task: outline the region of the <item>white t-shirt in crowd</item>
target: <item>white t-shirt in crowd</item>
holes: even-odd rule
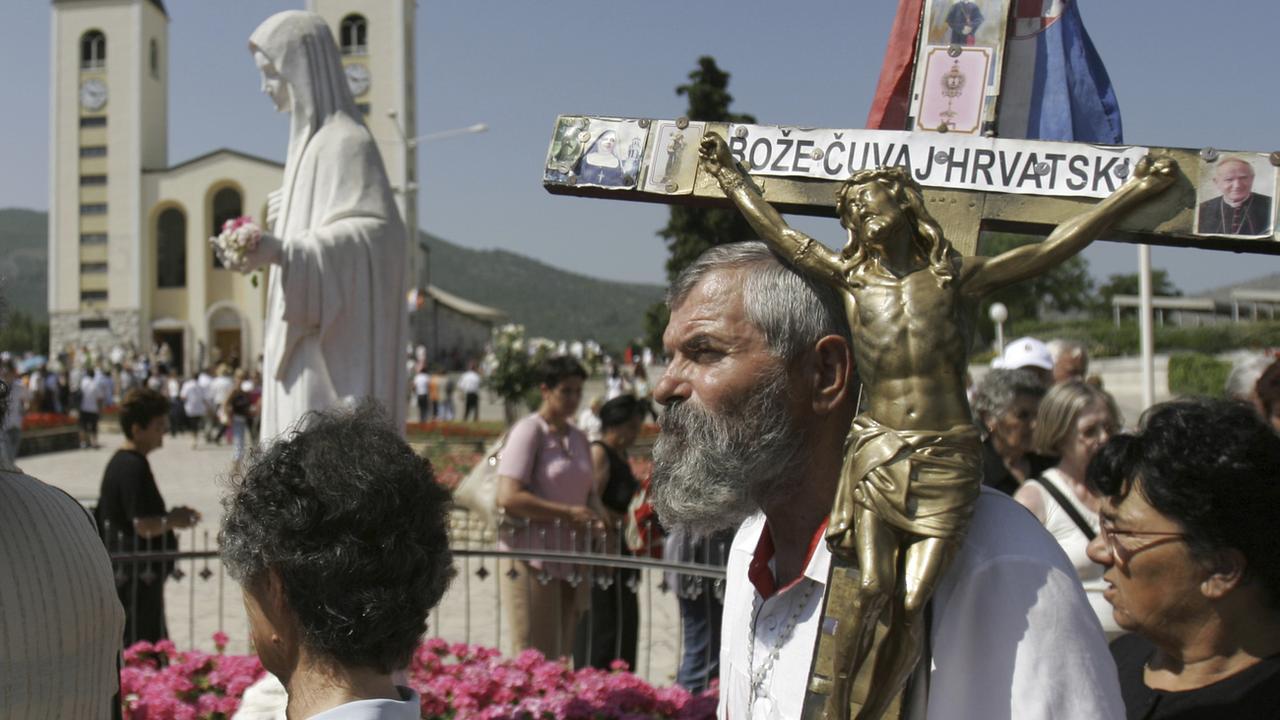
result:
[[[459,391],[465,394],[478,393],[481,387],[482,378],[479,373],[473,370],[468,370],[461,375],[458,382],[458,386]]]
[[[209,399],[215,408],[221,407],[225,402],[234,387],[234,381],[232,377],[225,375],[220,375],[211,381],[207,390],[207,394]]]
[[[1119,720],[1125,716],[1116,669],[1100,626],[1066,555],[1025,508],[997,491],[984,487],[964,542],[932,598],[931,661],[926,719],[935,720]],[[800,581],[763,599],[752,634],[753,605],[763,597],[748,576],[748,568],[760,547],[766,521],[761,513],[746,520],[736,534],[728,562],[722,631],[719,718],[799,718],[820,622],[820,602],[831,560],[826,544],[819,537]],[[752,661],[758,670],[778,642],[782,645],[749,714]],[[799,617],[789,637],[779,637],[796,611]],[[754,636],[754,651],[747,645]]]
[[[180,397],[183,402],[185,414],[190,418],[203,418],[207,411],[207,404],[204,392],[199,385],[197,380],[189,379],[181,386]]]
[[[87,375],[81,380],[80,387],[81,396],[79,408],[80,412],[99,413],[102,399],[101,385],[93,375]]]
[[[425,396],[429,394],[430,375],[425,372],[419,372],[414,376],[413,381],[414,391],[417,396]]]

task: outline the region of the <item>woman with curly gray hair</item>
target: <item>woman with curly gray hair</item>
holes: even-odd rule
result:
[[[993,369],[985,376],[978,386],[972,405],[979,429],[984,434],[983,453],[983,483],[1012,496],[1026,480],[1037,475],[1053,463],[1031,453],[1031,442],[1039,404],[1046,391],[1036,376],[1026,369]]]
[[[288,692],[288,718],[343,719],[419,718],[417,694],[392,682],[392,672],[407,666],[425,628],[428,612],[439,602],[453,574],[447,534],[448,493],[434,482],[430,463],[414,454],[375,404],[368,403],[356,409],[310,414],[304,427],[253,458],[223,500],[225,511],[221,535],[222,559],[242,587],[254,645],[265,667],[280,678]]]

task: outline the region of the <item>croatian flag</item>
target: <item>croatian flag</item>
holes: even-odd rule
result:
[[[1006,51],[1005,71],[999,108],[998,135],[1003,137],[1119,144],[1123,142],[1120,111],[1109,76],[1085,29],[1076,0],[1015,0]]]
[[[998,136],[1003,137],[1122,144],[1120,112],[1109,77],[1083,25],[1075,0],[1004,0],[1012,4],[999,109]],[[904,129],[909,110],[912,76],[926,1],[922,0],[901,0],[891,34],[877,90],[867,121],[868,129]]]

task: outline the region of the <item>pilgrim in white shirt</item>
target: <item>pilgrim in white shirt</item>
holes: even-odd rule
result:
[[[998,491],[983,488],[967,536],[932,597],[931,654],[927,713],[915,715],[934,720],[1119,720],[1125,717],[1117,675],[1102,629],[1064,552],[1029,511]],[[800,717],[820,620],[820,600],[831,562],[826,543],[817,537],[801,579],[765,598],[747,576],[758,546],[771,546],[763,514],[756,514],[740,526],[729,555],[723,620],[718,718],[735,720]],[[760,683],[751,708],[751,678],[776,648],[778,652]],[[798,619],[789,635],[784,634],[794,613]],[[755,603],[762,602],[751,633]],[[814,583],[819,591],[805,592]]]

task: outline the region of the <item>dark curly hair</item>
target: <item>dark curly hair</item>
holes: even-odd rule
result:
[[[119,415],[119,422],[122,431],[126,438],[132,440],[132,433],[135,426],[147,427],[155,418],[167,416],[170,411],[170,401],[157,391],[143,387],[133,389],[127,392],[121,403]]]
[[[1159,404],[1147,412],[1137,433],[1117,435],[1096,454],[1089,467],[1086,480],[1102,495],[1123,499],[1135,488],[1155,510],[1180,524],[1186,532],[1186,543],[1195,558],[1210,563],[1222,550],[1236,549],[1246,557],[1246,577],[1258,579],[1272,607],[1280,606],[1280,532],[1275,520],[1275,509],[1280,506],[1280,437],[1244,402],[1210,399],[1191,399]]]
[[[385,674],[407,665],[426,627],[428,612],[440,601],[454,573],[447,532],[449,493],[435,482],[430,462],[411,451],[377,404],[369,401],[354,409],[308,414],[301,428],[254,456],[243,473],[233,478],[223,504],[225,511],[220,537],[222,557],[232,575],[245,586],[259,581],[270,568],[279,574],[287,602],[302,627],[302,642],[311,650],[346,667],[366,667]]]
[[[587,377],[587,373],[581,364],[572,356],[564,355],[550,357],[542,361],[538,368],[538,376],[541,384],[549,388],[555,388],[562,382],[571,377],[577,377],[585,381]]]
[[[605,403],[600,409],[598,414],[601,421],[601,429],[607,429],[624,425],[637,417],[643,417],[647,410],[641,400],[630,394],[623,394]]]

